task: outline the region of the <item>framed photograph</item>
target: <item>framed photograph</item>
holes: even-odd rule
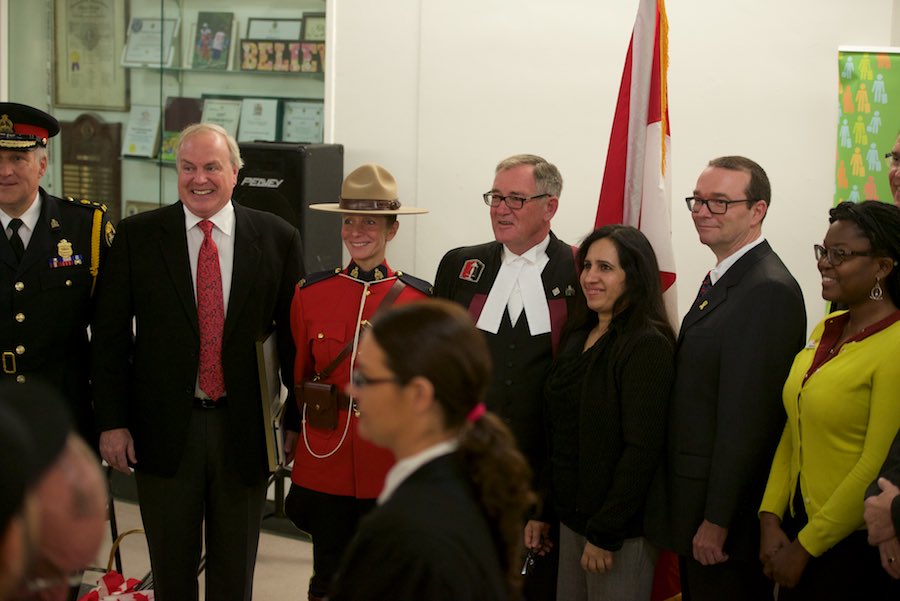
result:
[[[304,13],[303,18],[303,28],[302,39],[306,41],[325,42],[326,36],[326,13]]]
[[[260,40],[284,40],[299,41],[302,35],[303,19],[273,19],[249,18],[246,38]]]
[[[87,109],[126,111],[129,107],[129,92],[127,72],[119,63],[124,47],[127,12],[125,0],[98,0],[88,3],[77,0],[56,0],[54,15],[55,30],[54,41],[54,94],[56,106]]]
[[[178,18],[159,19],[132,17],[129,24],[127,38],[121,61],[122,65],[128,67],[171,67],[174,59],[175,51],[175,42],[178,32],[180,22]]]
[[[193,31],[192,58],[190,67],[194,69],[215,70],[228,70],[234,34],[234,14],[230,12],[199,12],[196,25]]]

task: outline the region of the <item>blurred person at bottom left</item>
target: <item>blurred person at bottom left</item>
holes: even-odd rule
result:
[[[519,598],[519,548],[523,516],[536,498],[529,487],[531,472],[508,430],[496,415],[485,411],[484,399],[490,379],[490,357],[487,345],[465,309],[447,301],[429,300],[402,306],[378,316],[360,342],[359,356],[348,390],[358,401],[360,436],[390,450],[397,462],[389,472],[375,508],[363,521],[340,566],[331,591],[331,601],[499,600]]]
[[[106,482],[95,455],[81,437],[74,432],[71,418],[63,400],[55,391],[38,383],[25,387],[12,383],[0,387],[0,408],[10,410],[22,424],[24,433],[32,448],[28,461],[34,480],[39,535],[34,538],[36,545],[34,559],[26,571],[25,582],[12,597],[15,601],[36,599],[59,601],[76,598],[81,579],[81,573],[96,557],[105,533],[108,500]]]
[[[0,403],[0,478],[4,482],[0,492],[0,601],[7,601],[12,593],[20,584],[27,567],[33,559],[33,552],[37,530],[37,503],[32,480],[33,471],[28,460],[32,454],[32,447],[25,433],[25,429],[15,414]]]

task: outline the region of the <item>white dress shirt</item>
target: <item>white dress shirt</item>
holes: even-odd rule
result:
[[[377,499],[377,504],[381,505],[387,501],[401,484],[413,473],[423,465],[428,462],[441,456],[454,452],[458,446],[458,440],[454,438],[430,447],[416,454],[399,461],[393,465],[386,475],[383,488]]]
[[[731,255],[727,257],[714,267],[709,273],[712,285],[715,285],[718,280],[722,278],[730,267],[734,265],[737,261],[753,248],[765,241],[764,235],[742,247]]]

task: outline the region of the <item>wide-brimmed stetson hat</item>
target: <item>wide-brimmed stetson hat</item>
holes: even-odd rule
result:
[[[321,211],[354,214],[375,214],[392,215],[421,214],[428,213],[427,209],[416,207],[403,207],[398,199],[396,180],[388,170],[378,164],[367,163],[352,171],[345,179],[342,185],[339,202],[312,204],[309,208]]]

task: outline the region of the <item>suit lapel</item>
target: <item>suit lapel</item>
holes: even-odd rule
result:
[[[161,223],[161,235],[159,239],[160,252],[172,280],[173,287],[198,337],[199,333],[196,302],[194,297],[193,280],[187,248],[187,240],[183,205],[179,202],[169,207],[165,207],[157,210],[166,212]]]
[[[230,333],[233,329],[250,294],[257,275],[261,252],[259,245],[259,233],[247,210],[242,206],[234,204],[235,226],[234,255],[232,277],[228,307],[226,307],[226,317],[223,337],[226,342]]]
[[[729,268],[725,274],[704,296],[695,300],[683,321],[679,336],[679,340],[683,335],[684,331],[714,312],[716,308],[725,302],[730,288],[738,286],[746,273],[759,261],[770,252],[771,248],[767,241],[763,241],[748,252]]]

